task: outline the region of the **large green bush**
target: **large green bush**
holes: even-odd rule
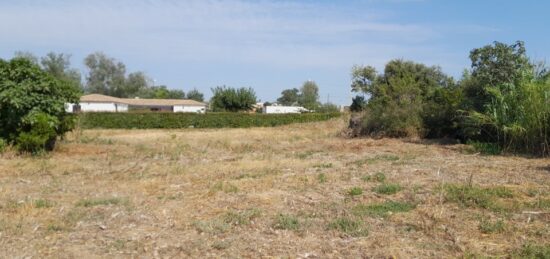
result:
[[[354,67],[352,87],[353,91],[363,92],[371,96],[365,108],[365,116],[360,124],[362,134],[374,136],[400,137],[433,135],[440,136],[448,134],[448,130],[438,128],[439,119],[451,120],[452,116],[448,115],[450,100],[454,98],[453,93],[455,85],[452,79],[441,72],[439,67],[428,67],[422,64],[400,60],[393,60],[387,64],[383,74],[377,75],[375,69],[371,67]]]
[[[13,144],[21,151],[35,153],[40,151],[53,149],[57,137],[72,129],[71,117],[68,117],[65,111],[65,103],[74,103],[78,101],[79,97],[78,85],[68,80],[58,80],[27,59],[16,58],[9,61],[0,60],[0,137]]]
[[[152,128],[163,129],[190,128],[188,127],[201,128],[237,128],[260,127],[270,127],[294,123],[311,122],[326,120],[340,116],[340,113],[319,113],[297,114],[260,114],[238,113],[210,113],[204,114],[182,113],[83,113],[78,115],[81,128],[86,129],[94,128],[117,129],[148,129]]]
[[[213,111],[218,112],[228,112],[249,111],[253,108],[256,103],[256,96],[255,91],[251,88],[241,88],[237,89],[229,87],[225,86],[221,87],[212,88],[213,96],[210,101],[210,107]]]

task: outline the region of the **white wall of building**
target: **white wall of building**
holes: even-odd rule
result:
[[[82,102],[78,105],[80,105],[80,111],[83,112],[127,112],[128,110],[128,105],[124,104],[116,103],[110,103],[88,102]],[[74,112],[75,106],[75,104],[67,104],[66,103],[65,108],[67,112]]]
[[[174,112],[178,112],[195,113],[205,113],[206,108],[204,107],[206,106],[174,106],[173,109]]]
[[[264,109],[264,113],[271,114],[277,114],[294,113],[298,113],[307,112],[308,110],[302,107],[294,106],[265,106]]]

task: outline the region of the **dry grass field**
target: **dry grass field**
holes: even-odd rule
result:
[[[443,258],[492,256],[496,257],[540,255],[550,254],[550,159],[530,158],[515,156],[482,156],[464,145],[441,145],[423,141],[388,139],[350,139],[340,136],[346,123],[343,118],[325,122],[289,125],[275,128],[154,130],[89,130],[73,133],[58,145],[55,152],[39,157],[21,156],[10,150],[0,156],[0,258],[65,258],[144,257],[247,258],[270,257],[297,258]]]

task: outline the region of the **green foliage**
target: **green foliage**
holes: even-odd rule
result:
[[[368,235],[368,231],[361,221],[355,220],[351,218],[345,217],[341,217],[329,223],[328,228],[331,229],[337,230],[344,233],[357,237],[363,237]]]
[[[417,205],[405,202],[385,201],[387,202],[367,205],[357,205],[352,209],[352,213],[357,216],[367,216],[382,217],[386,217],[392,213],[407,212],[414,209]]]
[[[247,225],[251,223],[254,219],[259,217],[261,215],[261,211],[258,209],[252,208],[254,209],[249,209],[242,211],[230,211],[226,213],[223,217],[223,222],[230,225]]]
[[[196,89],[191,89],[187,94],[186,98],[189,99],[201,102],[205,101],[204,100],[204,95]]]
[[[234,113],[212,113],[202,114],[180,113],[82,113],[78,115],[79,119],[80,127],[84,129],[96,128],[115,129],[134,129],[165,128],[169,129],[180,128],[237,128],[260,127],[270,127],[295,123],[313,122],[326,120],[340,116],[340,114],[322,114],[318,113],[296,114],[256,114]]]
[[[470,57],[472,64],[471,82],[466,85],[464,90],[467,98],[470,102],[471,106],[475,111],[482,112],[486,110],[486,104],[490,103],[492,98],[490,92],[492,87],[498,87],[506,85],[514,85],[523,80],[527,74],[532,74],[533,66],[528,59],[523,42],[517,41],[516,43],[509,45],[499,42],[479,48],[473,49],[470,53]]]
[[[393,60],[386,65],[384,74],[376,75],[376,71],[371,67],[354,67],[352,74],[352,91],[362,91],[370,96],[361,127],[361,133],[365,135],[394,137],[423,136],[431,131],[427,129],[432,123],[426,124],[425,118],[436,117],[446,117],[446,113],[434,115],[434,111],[442,112],[440,106],[447,105],[445,97],[445,89],[454,87],[454,82],[451,78],[442,73],[439,67],[430,67],[409,61]]]
[[[541,155],[550,155],[550,80],[531,80],[527,78],[514,85],[510,85],[498,87],[490,87],[486,88],[491,99],[491,102],[485,105],[485,112],[470,111],[465,121],[468,128],[473,128],[474,133],[469,136],[474,139],[480,139],[498,144],[505,151],[510,151],[522,153],[529,153]]]
[[[487,234],[496,233],[500,233],[504,232],[505,228],[505,224],[503,220],[500,219],[494,222],[484,219],[482,219],[478,227],[481,232]]]
[[[129,97],[134,96],[144,85],[133,85],[127,88],[126,81],[126,66],[122,63],[100,52],[96,52],[87,56],[84,61],[85,64],[89,71],[88,75],[86,77],[86,83],[85,88],[86,92],[101,94],[118,97]],[[135,81],[138,81],[136,76]]]
[[[340,112],[340,110],[338,106],[334,104],[330,103],[323,103],[325,104],[320,104],[318,108],[315,111],[319,113],[336,113]]]
[[[291,215],[279,214],[276,219],[274,224],[274,228],[276,229],[291,230],[298,230],[300,227],[300,221],[296,217]]]
[[[310,80],[309,80],[305,82],[304,83],[300,89],[299,104],[305,108],[309,110],[316,110],[319,106],[319,88],[315,82]]]
[[[361,112],[367,108],[367,102],[364,97],[365,96],[357,95],[352,99],[352,103],[350,107],[350,111],[353,112]]]
[[[119,198],[102,198],[98,199],[84,199],[77,202],[76,206],[85,207],[91,207],[103,205],[117,205],[122,204],[126,202],[126,203],[128,202],[124,200]]]
[[[466,185],[455,185],[449,184],[444,186],[445,195],[446,201],[456,202],[465,207],[475,207],[487,209],[497,210],[501,210],[497,202],[497,198],[511,198],[515,196],[512,191],[504,187],[488,187],[484,188]]]
[[[166,86],[163,85],[159,86],[143,87],[136,95],[142,98],[155,99],[183,99],[185,98],[185,94],[182,90],[178,90],[168,89]]]
[[[0,154],[4,152],[6,149],[8,145],[7,141],[3,140],[5,139],[0,138]]]
[[[476,151],[486,155],[498,155],[502,153],[501,147],[496,143],[490,143],[474,141],[468,141],[468,144],[472,146],[474,149]]]
[[[54,206],[54,203],[48,200],[42,199],[38,199],[33,202],[34,207],[37,208],[49,208]]]
[[[550,245],[548,244],[538,245],[530,243],[523,245],[523,247],[517,251],[514,252],[512,258],[534,259],[550,259]]]
[[[550,73],[543,65],[530,63],[523,42],[519,41],[510,45],[498,42],[471,51],[470,56],[472,63],[470,71],[465,71],[459,83],[455,84],[453,79],[442,73],[438,67],[430,67],[408,61],[396,60],[390,61],[386,66],[383,74],[378,74],[373,67],[353,67],[351,91],[364,93],[370,96],[362,122],[349,125],[360,128],[357,132],[364,135],[398,137],[416,136],[433,138],[448,137],[457,138],[465,142],[469,141],[483,143],[477,146],[492,153],[508,152],[523,153],[545,156],[550,155]]]
[[[371,181],[384,182],[386,178],[385,174],[381,172],[378,172],[373,175],[367,175],[362,177],[362,180],[365,181]]]
[[[353,187],[347,191],[347,194],[350,196],[355,196],[360,195],[364,192],[363,191],[361,187]]]
[[[291,88],[293,89],[287,89],[282,91],[281,93],[281,97],[278,98],[277,101],[280,105],[291,106],[298,105],[300,101],[300,90],[296,88]]]
[[[241,88],[237,89],[229,87],[224,86],[222,87],[217,87],[212,89],[213,95],[210,101],[211,109],[216,112],[229,112],[250,111],[256,103],[256,94],[252,88]]]
[[[26,59],[17,58],[7,62],[0,59],[0,137],[15,145],[20,151],[36,153],[44,150],[52,150],[55,144],[56,137],[72,129],[74,117],[67,115],[65,111],[65,103],[73,103],[78,102],[80,93],[76,85],[67,81],[59,80],[41,69],[38,65],[33,63]]]
[[[373,188],[373,191],[379,194],[384,194],[389,195],[394,194],[402,190],[402,187],[398,184],[384,183],[382,184],[377,186]]]

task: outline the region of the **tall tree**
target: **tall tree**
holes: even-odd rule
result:
[[[498,42],[479,48],[474,49],[470,52],[471,66],[471,77],[467,80],[463,80],[465,93],[466,97],[471,100],[471,104],[476,111],[484,111],[491,98],[489,92],[491,87],[496,87],[501,90],[508,85],[517,85],[526,76],[533,76],[533,66],[528,59],[523,41],[518,41],[510,45]]]
[[[300,95],[300,90],[296,88],[291,88],[293,89],[287,89],[282,91],[281,93],[281,97],[278,98],[277,101],[279,104],[286,105],[296,105],[299,103]]]
[[[82,87],[81,82],[81,76],[80,72],[76,69],[70,69],[70,61],[71,55],[62,53],[58,54],[53,52],[49,52],[46,56],[41,58],[40,60],[43,70],[60,80],[67,81],[78,86],[80,88]]]
[[[212,89],[213,95],[210,101],[211,108],[215,111],[227,111],[231,112],[246,111],[250,111],[254,106],[257,100],[255,92],[252,88],[241,88],[237,89],[225,86],[221,87],[219,86]]]
[[[301,93],[299,101],[299,104],[304,107],[310,110],[315,110],[319,105],[319,89],[317,85],[314,81],[309,80],[305,82],[304,83],[300,90]]]
[[[143,72],[133,72],[135,73],[130,73],[125,80],[125,82],[123,88],[123,93],[124,97],[134,97],[139,96],[139,93],[144,90],[148,89],[151,81]]]
[[[205,101],[204,100],[204,95],[196,89],[195,88],[188,92],[186,98],[189,99],[201,102]]]
[[[125,78],[126,68],[124,64],[113,59],[100,52],[96,52],[87,56],[84,62],[88,69],[89,73],[86,78],[86,87],[85,85],[86,92],[103,94],[118,97],[129,97],[130,94],[124,91],[126,80]]]

